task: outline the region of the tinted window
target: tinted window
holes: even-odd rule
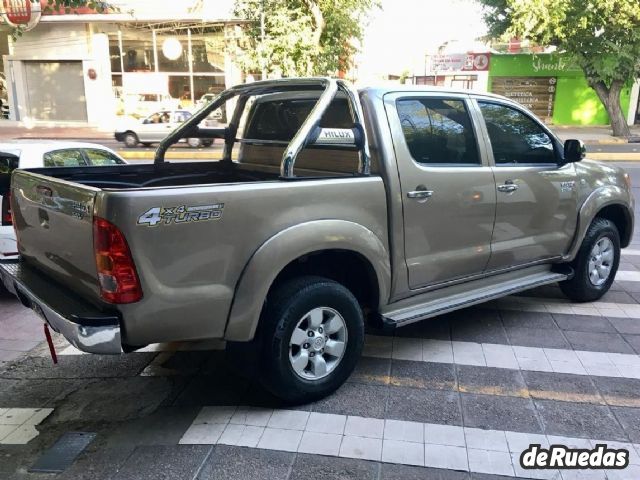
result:
[[[46,153],[43,157],[45,167],[64,167],[85,166],[86,163],[82,154],[79,150],[71,149],[67,149],[65,150],[59,150]]]
[[[251,118],[249,130],[245,137],[249,139],[280,141],[290,141],[306,119],[317,100],[313,99],[304,99],[300,100],[289,100],[258,103]],[[347,101],[343,99],[334,101],[326,111],[320,123],[321,128],[353,128],[353,122]]]
[[[91,165],[101,166],[110,165],[125,164],[120,158],[113,154],[107,151],[91,149],[86,149],[85,153]]]
[[[397,108],[405,139],[410,152],[415,161],[422,164],[479,164],[480,160],[475,137],[468,112],[462,100],[430,99],[402,99],[397,101]]]
[[[511,107],[491,103],[479,102],[480,107],[484,117],[491,143],[496,164],[555,164],[557,160],[552,140],[539,124],[523,113]]]

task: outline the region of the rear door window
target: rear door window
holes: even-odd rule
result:
[[[45,167],[69,167],[86,166],[87,164],[82,153],[79,149],[66,149],[62,150],[56,150],[44,154],[43,159]]]

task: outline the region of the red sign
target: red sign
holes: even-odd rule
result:
[[[31,0],[3,0],[6,18],[10,23],[14,25],[27,24],[31,19]]]

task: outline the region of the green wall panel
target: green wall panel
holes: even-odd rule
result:
[[[555,54],[493,54],[491,58],[489,76],[489,88],[491,92],[491,83],[492,77],[520,77],[553,76],[558,78],[557,89],[554,103],[553,124],[558,125],[605,125],[609,123],[609,118],[604,107],[594,90],[589,87],[581,69],[570,61],[567,57]],[[621,95],[621,105],[624,113],[628,112],[630,101],[631,83],[625,87]]]

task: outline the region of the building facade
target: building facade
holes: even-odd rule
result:
[[[408,77],[405,81],[420,85],[431,85],[496,93],[510,98],[526,106],[547,123],[560,126],[585,125],[609,125],[609,118],[604,106],[593,89],[589,86],[582,70],[566,56],[554,53],[504,53],[479,51],[459,54],[426,55],[424,71]],[[627,83],[621,94],[621,106],[626,115],[629,125],[640,124],[640,79]],[[395,75],[388,78],[397,81],[402,77]]]
[[[567,57],[559,54],[493,54],[490,60],[488,91],[509,97],[525,105],[548,123],[556,125],[605,125],[609,123],[609,118],[605,109],[594,90],[590,88],[582,70]],[[637,121],[639,82],[628,82],[621,94],[621,104],[623,111],[627,113],[628,124],[632,125]]]
[[[3,57],[11,119],[27,122],[65,122],[99,126],[112,123],[118,114],[141,116],[146,107],[173,106],[191,107],[206,93],[216,93],[243,80],[242,74],[235,65],[226,45],[236,36],[242,22],[232,17],[230,1],[196,0],[180,2],[164,2],[160,10],[157,2],[148,0],[109,2],[117,8],[107,13],[97,13],[87,9],[71,14],[43,14],[37,26],[9,44],[8,51]]]

